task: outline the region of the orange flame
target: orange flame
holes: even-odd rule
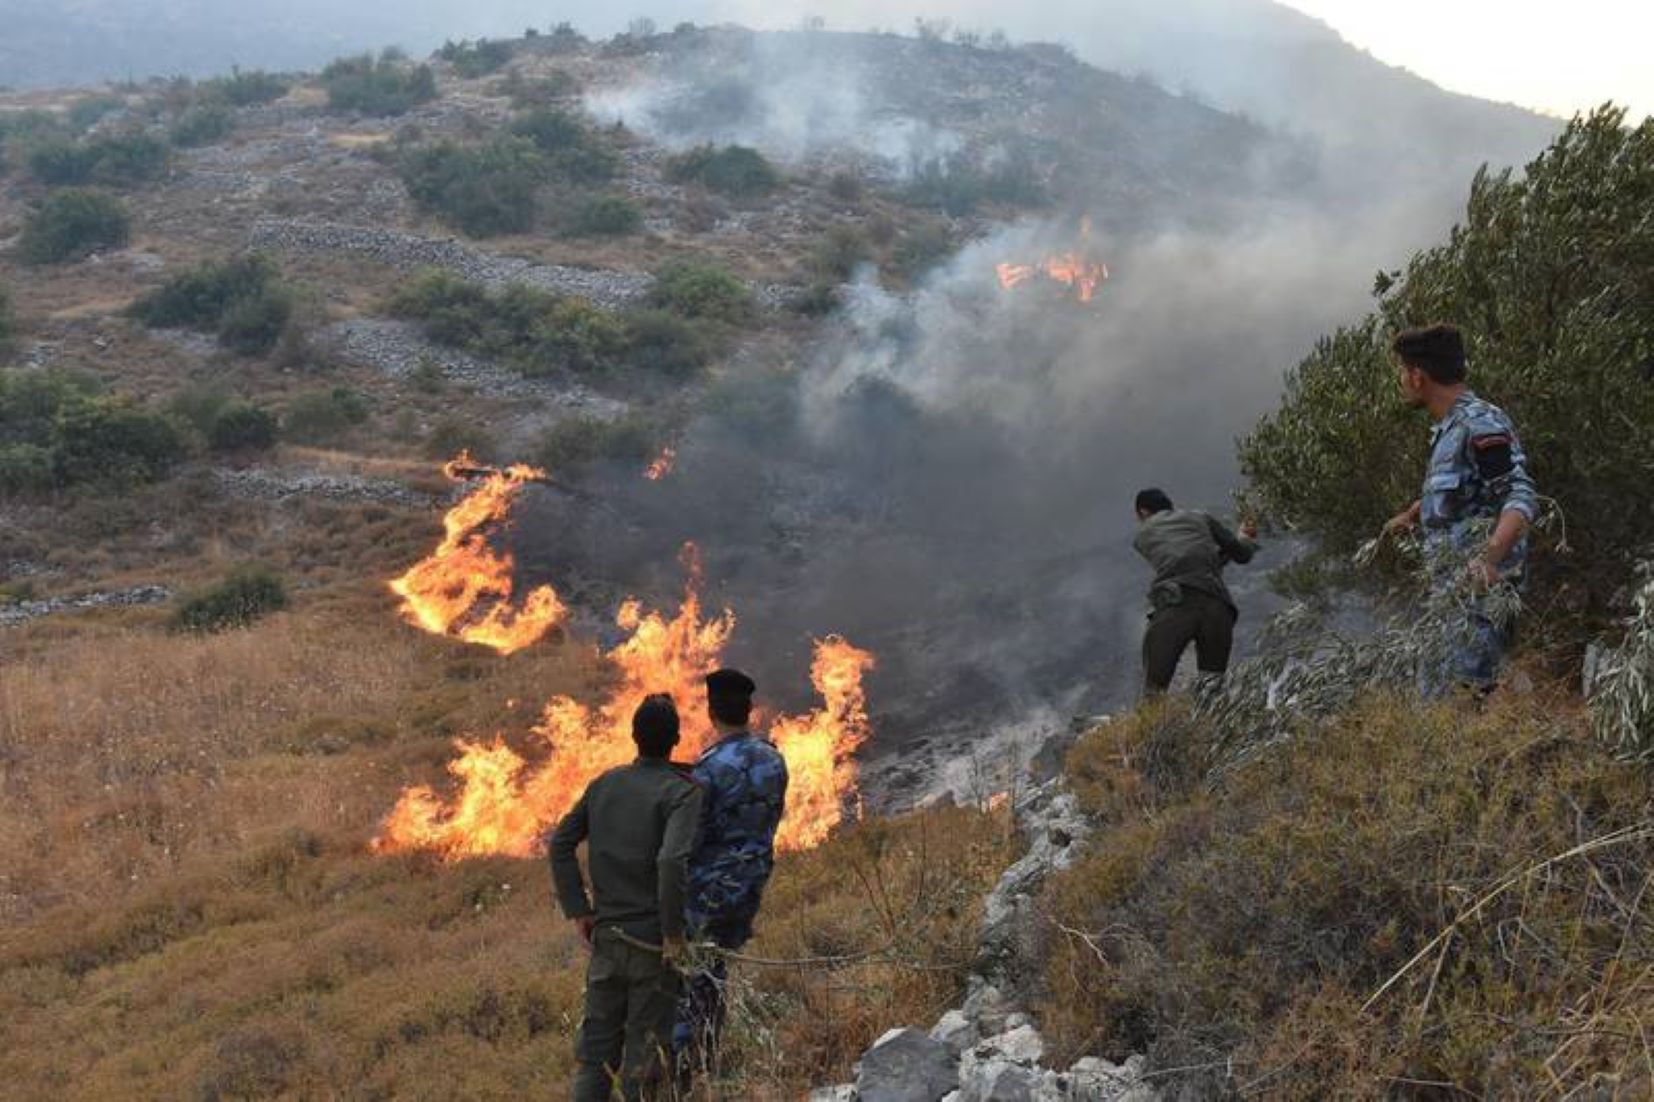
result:
[[[544,742],[544,753],[534,765],[502,742],[456,741],[460,756],[447,767],[458,782],[458,791],[446,802],[428,785],[407,789],[387,819],[374,847],[382,851],[433,850],[451,859],[492,854],[527,856],[537,851],[543,833],[569,810],[589,782],[604,771],[633,759],[630,716],[646,694],[668,691],[678,703],[682,724],[679,758],[696,756],[716,739],[706,711],[705,674],[716,668],[736,622],[731,612],[703,620],[694,568],[678,613],[672,620],[628,600],[617,613],[617,623],[631,635],[606,656],[619,669],[619,681],[604,703],[594,708],[560,695],[547,703],[534,733]],[[869,733],[861,677],[874,658],[838,638],[818,642],[811,676],[825,706],[807,716],[777,720],[771,731],[789,766],[791,778],[786,813],[776,841],[782,848],[804,848],[820,843],[842,819],[845,800],[855,791],[856,771],[851,756]]]
[[[486,470],[481,484],[444,516],[445,536],[433,553],[388,584],[403,600],[400,611],[407,622],[428,632],[488,646],[506,655],[532,645],[566,617],[566,608],[551,585],[537,586],[515,602],[514,559],[508,552],[497,550],[488,543],[490,534],[508,523],[510,510],[526,483],[545,476],[544,472],[523,464],[500,470]],[[450,478],[459,478],[462,470],[475,467],[475,461],[465,452],[443,468]]]
[[[1037,264],[1002,263],[996,264],[996,273],[1003,289],[1011,290],[1039,276],[1069,288],[1079,302],[1089,303],[1100,286],[1109,279],[1109,271],[1105,263],[1089,261],[1083,254],[1091,233],[1090,217],[1084,217],[1080,225],[1080,249],[1046,257]]]
[[[671,473],[675,466],[676,460],[676,449],[667,445],[661,452],[649,465],[644,473],[644,477],[651,481],[659,481]]]

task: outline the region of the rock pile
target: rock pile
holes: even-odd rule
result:
[[[1033,972],[1031,934],[1040,920],[1034,909],[1035,896],[1047,875],[1070,866],[1093,827],[1058,778],[1034,787],[1015,802],[1015,816],[1030,845],[1025,855],[1006,871],[987,900],[979,940],[978,955],[962,1006],[947,1012],[929,1032],[908,1027],[889,1030],[865,1053],[858,1066],[856,1083],[815,1090],[811,1102],[1153,1102],[1160,1097],[1145,1079],[1145,1058],[1136,1055],[1121,1065],[1086,1056],[1064,1071],[1044,1066],[1045,1043],[1025,1010],[1026,978]]]
[[[341,501],[366,501],[428,509],[438,503],[436,498],[391,480],[365,478],[361,476],[282,471],[256,467],[242,469],[220,468],[213,472],[216,482],[226,495],[246,500],[281,501],[296,497],[320,497]]]
[[[38,600],[26,600],[7,606],[0,607],[0,627],[11,627],[53,614],[107,608],[129,607],[164,603],[172,598],[172,592],[161,585],[146,585],[118,591],[99,591],[72,597],[55,597]]]

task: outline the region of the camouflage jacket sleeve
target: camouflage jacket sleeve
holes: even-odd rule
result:
[[[1496,407],[1481,403],[1471,411],[1464,425],[1464,463],[1474,474],[1490,504],[1496,504],[1498,512],[1513,511],[1521,514],[1531,523],[1538,518],[1537,490],[1527,468],[1527,458],[1510,418]]]

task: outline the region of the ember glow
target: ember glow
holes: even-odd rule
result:
[[[448,765],[456,790],[446,799],[430,786],[408,788],[386,820],[374,847],[380,851],[431,850],[451,859],[487,855],[532,856],[545,831],[568,811],[588,783],[603,771],[631,760],[635,753],[630,733],[630,716],[648,693],[669,692],[677,702],[682,722],[678,760],[691,760],[716,739],[706,709],[704,675],[721,665],[721,654],[736,625],[731,611],[709,619],[703,613],[691,548],[689,582],[677,614],[670,618],[628,600],[615,618],[629,637],[605,655],[618,671],[619,679],[604,702],[593,707],[562,695],[546,704],[534,731],[539,743],[521,755],[502,741],[457,740],[458,757]],[[811,677],[824,705],[805,716],[778,718],[768,729],[787,761],[791,778],[786,813],[776,842],[783,848],[806,848],[820,843],[841,820],[858,781],[852,754],[869,734],[861,676],[874,664],[872,656],[836,637],[817,642]]]
[[[542,585],[518,596],[514,579],[515,562],[509,553],[492,547],[489,537],[508,526],[510,510],[527,483],[546,477],[544,472],[522,464],[499,470],[477,468],[471,456],[463,453],[443,468],[450,478],[462,478],[461,471],[483,470],[482,482],[444,517],[445,536],[433,553],[388,584],[402,598],[401,613],[406,621],[428,632],[490,647],[502,654],[511,654],[535,643],[566,617],[566,608],[551,585]]]
[[[650,481],[659,481],[671,473],[676,463],[676,450],[668,445],[649,465],[644,472],[644,477]]]

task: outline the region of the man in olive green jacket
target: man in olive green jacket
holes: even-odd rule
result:
[[[626,1101],[664,1097],[670,1088],[669,1066],[672,1032],[682,981],[677,967],[683,962],[686,866],[697,836],[702,796],[699,786],[669,761],[679,735],[679,718],[670,697],[663,694],[647,697],[632,718],[638,759],[597,777],[553,832],[549,846],[553,880],[562,912],[574,922],[591,952],[583,1020],[575,1046],[579,1066],[572,1093],[574,1102],[607,1102],[617,1082]],[[586,840],[592,892],[590,899],[575,852]]]
[[[1163,693],[1170,685],[1182,655],[1191,642],[1196,647],[1197,667],[1202,677],[1220,679],[1227,671],[1238,610],[1221,574],[1227,563],[1248,563],[1257,551],[1256,531],[1250,524],[1242,525],[1238,536],[1222,523],[1202,512],[1176,509],[1164,491],[1149,488],[1138,493],[1135,506],[1140,526],[1133,545],[1156,572],[1149,593],[1150,615],[1143,642],[1146,696]]]

